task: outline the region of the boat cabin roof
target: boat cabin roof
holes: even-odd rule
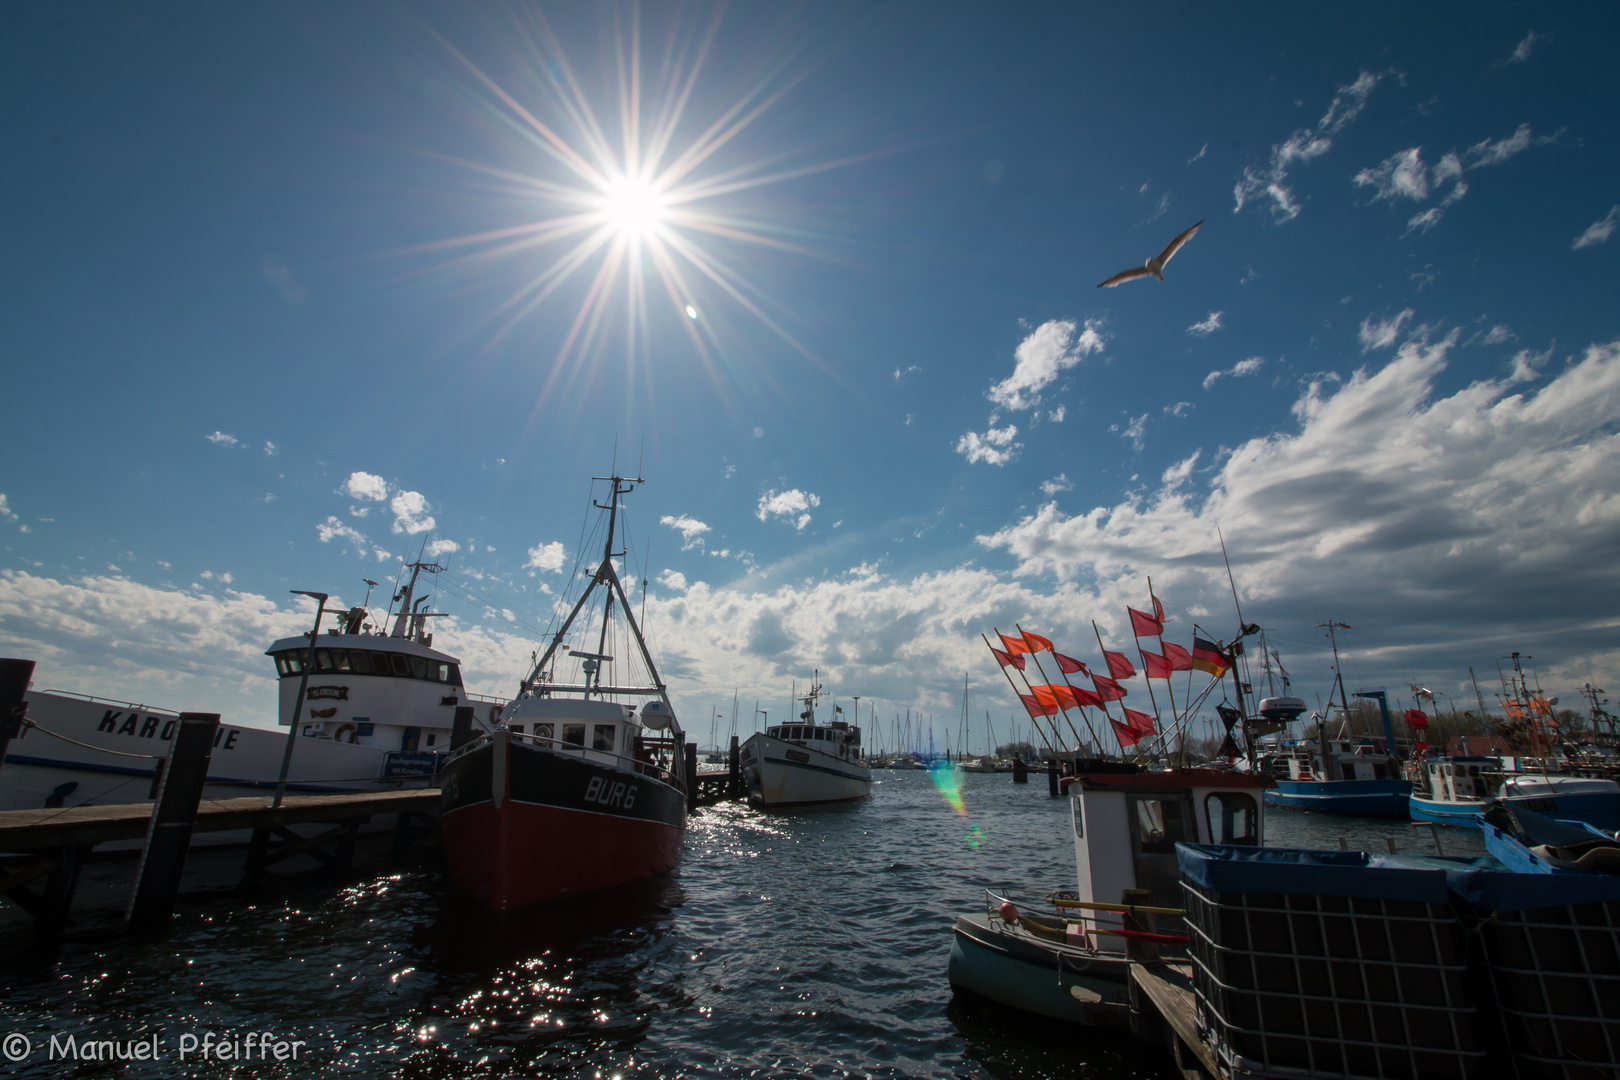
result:
[[[1078,783],[1083,791],[1104,790],[1145,790],[1203,788],[1226,788],[1259,790],[1275,786],[1275,779],[1269,775],[1219,771],[1208,769],[1171,769],[1166,771],[1127,773],[1123,772],[1091,773],[1065,778],[1060,782],[1066,787]]]

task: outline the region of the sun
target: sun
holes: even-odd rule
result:
[[[662,195],[652,183],[639,178],[622,177],[609,183],[602,196],[602,210],[607,222],[619,236],[629,240],[641,240],[657,232],[666,217],[666,204]]]

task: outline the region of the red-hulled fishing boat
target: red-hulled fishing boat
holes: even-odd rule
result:
[[[659,874],[676,866],[682,847],[688,797],[681,774],[684,738],[613,563],[620,499],[642,481],[609,476],[610,502],[593,504],[606,512],[607,536],[601,560],[587,586],[522,685],[520,694],[503,712],[500,728],[453,750],[443,772],[440,826],[450,873],[457,886],[498,910],[581,894]],[[594,653],[563,645],[598,587],[606,593]],[[622,666],[639,671],[622,685],[603,676],[615,670],[608,649],[615,608],[625,627],[631,662]],[[558,681],[558,664],[569,665],[568,682]]]

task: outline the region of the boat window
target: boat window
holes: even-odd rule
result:
[[[409,669],[406,657],[403,654],[392,654],[391,661],[394,674],[403,677],[409,677]]]
[[[434,678],[438,681],[443,682],[448,681],[450,665],[443,662],[436,663]]]
[[[427,677],[427,662],[425,658],[413,655],[410,659],[411,676],[418,679],[423,679]]]
[[[1174,843],[1186,840],[1179,806],[1174,800],[1139,799],[1136,804],[1139,833],[1142,849],[1146,852],[1174,851]]]
[[[826,741],[827,736],[825,729],[816,728],[812,730],[814,740]]]
[[[600,751],[612,752],[614,748],[615,724],[598,724],[594,725],[592,749]]]
[[[273,658],[279,675],[285,677],[288,673],[286,660],[283,655],[277,654]]]
[[[1206,799],[1206,814],[1212,843],[1221,844],[1258,845],[1258,812],[1254,799],[1245,792],[1222,792],[1209,795]]]
[[[348,651],[343,649],[332,650],[332,656],[337,671],[344,672],[350,672],[351,666]]]
[[[554,738],[554,728],[552,724],[543,723],[535,724],[535,729],[534,734],[537,739],[550,740]]]
[[[563,724],[562,729],[562,740],[565,745],[583,747],[585,743],[585,724]]]
[[[318,649],[315,654],[319,671],[329,671],[333,670],[333,664],[330,650],[326,649]]]
[[[1480,775],[1480,767],[1476,765],[1477,766],[1469,766],[1469,775],[1476,777]]]
[[[379,651],[369,653],[371,664],[371,672],[374,674],[385,675],[389,673],[390,669],[388,654]]]
[[[1081,800],[1078,795],[1072,795],[1070,800],[1074,833],[1077,838],[1084,838],[1083,814]]]
[[[302,653],[297,651],[290,651],[283,654],[287,665],[287,674],[292,675],[302,674],[303,669],[303,661],[304,657]]]

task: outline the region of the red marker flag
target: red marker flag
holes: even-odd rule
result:
[[[1077,706],[1086,706],[1097,708],[1103,708],[1103,699],[1097,694],[1092,691],[1077,687],[1069,687]]]
[[[1138,637],[1153,637],[1160,636],[1163,632],[1163,624],[1162,619],[1128,607],[1134,634]]]
[[[1144,663],[1144,671],[1146,679],[1153,679],[1170,680],[1173,669],[1169,661],[1162,655],[1149,651],[1144,650],[1142,656]]]
[[[1063,708],[1076,708],[1067,686],[1041,685],[1035,685],[1030,688],[1037,699],[1048,711],[1048,715]]]
[[[1042,636],[1025,631],[1022,636],[1029,652],[1048,651],[1053,651],[1053,643],[1048,639]]]
[[[1149,714],[1125,708],[1124,712],[1126,719],[1132,730],[1145,737],[1157,734],[1157,728],[1154,717]]]
[[[1157,619],[1161,624],[1167,621],[1163,606],[1159,599],[1156,596],[1152,598]]]
[[[1020,694],[1018,696],[1031,717],[1044,716],[1049,716],[1058,711],[1055,705],[1049,708],[1037,700],[1036,696]]]
[[[1093,673],[1091,677],[1093,682],[1096,687],[1099,698],[1104,702],[1118,701],[1126,696],[1126,689],[1113,679]]]
[[[1192,669],[1192,658],[1190,653],[1185,649],[1173,643],[1162,642],[1163,653],[1173,671],[1185,671]]]
[[[1054,649],[1053,656],[1060,670],[1066,674],[1079,673],[1085,675],[1090,675],[1085,663],[1062,654],[1057,654]]]
[[[1025,670],[1025,661],[1022,656],[1014,656],[992,647],[991,650],[1001,667],[1013,666],[1020,670]]]
[[[1117,721],[1110,719],[1110,723],[1119,741],[1122,746],[1135,746],[1140,740],[1139,734],[1131,728]]]
[[[1229,665],[1225,657],[1216,644],[1201,637],[1195,636],[1191,657],[1191,666],[1217,677],[1223,676]]]
[[[1429,724],[1429,718],[1427,714],[1421,710],[1415,709],[1409,709],[1404,712],[1403,718],[1410,727],[1419,728],[1426,728]]]
[[[1130,678],[1136,674],[1136,669],[1125,654],[1117,652],[1111,652],[1104,650],[1104,656],[1111,676],[1115,679]]]
[[[1032,651],[1026,641],[1020,636],[1009,637],[1008,635],[997,633],[1010,656],[1019,656]]]

